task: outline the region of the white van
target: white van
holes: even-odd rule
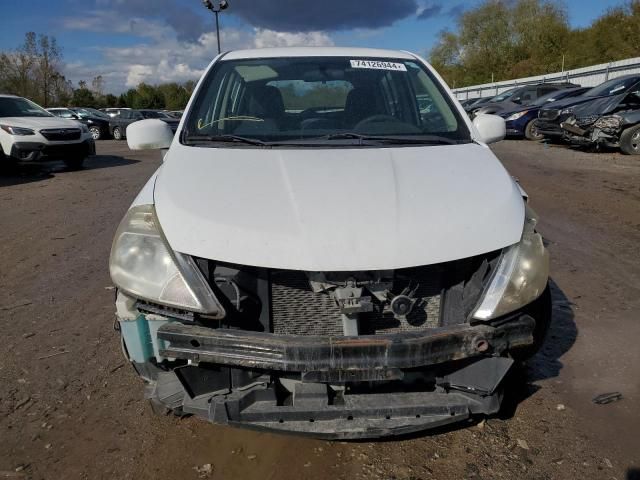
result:
[[[140,193],[117,229],[110,258],[111,277],[117,288],[117,316],[126,355],[147,385],[146,391],[153,404],[180,414],[194,414],[218,423],[344,439],[402,434],[499,411],[504,377],[515,361],[536,352],[549,325],[548,256],[523,192],[486,145],[504,138],[504,120],[492,115],[479,115],[472,124],[439,75],[420,57],[406,52],[351,48],[288,48],[228,52],[214,59],[198,85],[174,136],[166,122],[146,119],[128,126],[128,144],[133,149],[164,149],[164,162]]]

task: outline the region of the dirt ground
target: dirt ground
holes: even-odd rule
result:
[[[494,150],[531,197],[552,255],[554,314],[552,330],[543,350],[511,379],[509,396],[500,417],[416,436],[384,442],[328,442],[218,427],[193,418],[156,417],[142,398],[142,385],[122,356],[114,322],[113,292],[106,265],[113,234],[127,206],[160,162],[157,153],[132,153],[123,142],[103,141],[84,171],[69,172],[56,165],[0,174],[0,474],[0,478],[71,479],[351,479],[630,479],[640,479],[640,163],[640,159],[612,153],[594,154],[520,141],[504,141]],[[621,392],[622,400],[606,405],[594,405],[592,398],[606,392]]]

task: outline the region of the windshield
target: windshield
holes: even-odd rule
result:
[[[17,97],[0,97],[0,117],[50,117],[54,116],[38,105],[26,99]]]
[[[465,124],[442,87],[422,65],[415,61],[390,59],[380,60],[340,57],[314,57],[310,58],[282,58],[221,61],[207,76],[188,115],[182,137],[184,143],[206,139],[213,140],[231,136],[246,140],[283,144],[319,143],[328,144],[338,140],[363,145],[364,137],[392,137],[400,143],[398,136],[406,139],[407,143],[454,143],[471,141]]]
[[[511,97],[515,93],[519,90],[519,88],[515,88],[506,91],[489,99],[489,102],[501,102]]]
[[[69,109],[65,109],[59,108],[57,109],[52,109],[48,110],[48,111],[56,116],[63,118],[72,119],[77,118],[75,112]]]
[[[610,80],[598,86],[593,88],[583,95],[588,97],[607,96],[625,93],[640,81],[640,77],[629,77],[625,78],[621,78]]]
[[[166,118],[166,116],[160,112],[154,111],[140,111],[141,115],[146,119],[151,119]]]
[[[91,108],[76,108],[72,110],[74,110],[81,118],[94,117],[107,119],[111,118],[106,114],[98,110]]]

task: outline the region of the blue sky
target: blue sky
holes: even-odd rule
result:
[[[64,57],[63,72],[75,83],[83,79],[89,83],[94,76],[102,74],[108,91],[118,93],[142,81],[152,83],[197,79],[216,52],[213,15],[202,7],[201,0],[31,0],[27,2],[5,2],[0,37],[0,50],[10,50],[20,45],[25,32],[29,31],[56,36]],[[223,29],[223,49],[297,45],[321,45],[360,46],[404,49],[426,54],[442,29],[455,29],[455,20],[460,11],[477,4],[480,0],[229,0],[231,6],[221,17]],[[622,4],[625,0],[566,0],[571,26],[584,27],[611,7]]]

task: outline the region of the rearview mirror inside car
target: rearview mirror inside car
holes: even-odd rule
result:
[[[126,130],[126,135],[129,148],[134,150],[168,149],[173,141],[173,132],[168,124],[158,119],[147,119],[131,123]]]

